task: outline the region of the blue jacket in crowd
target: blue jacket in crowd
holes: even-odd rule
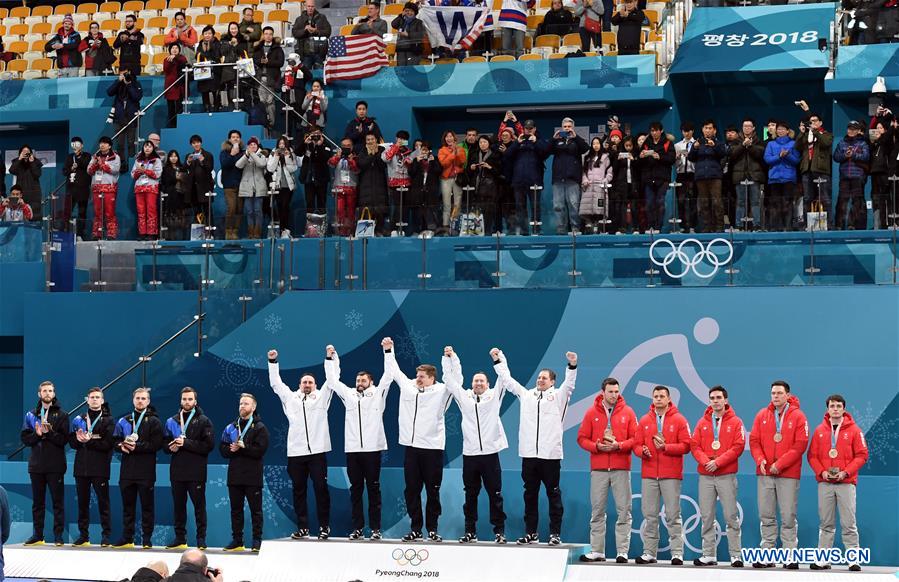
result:
[[[865,178],[867,173],[867,167],[870,156],[870,149],[868,144],[861,133],[853,138],[846,136],[837,144],[833,154],[833,160],[839,163],[839,173],[842,178]],[[846,155],[851,147],[853,154],[851,159]]]
[[[245,153],[242,149],[237,155],[231,155],[230,148],[226,149],[223,143],[223,148],[220,153],[221,180],[222,188],[238,188],[242,178],[243,171],[235,166],[236,162]]]
[[[689,161],[694,162],[694,180],[699,181],[721,179],[723,178],[723,170],[722,161],[727,154],[726,147],[723,141],[714,140],[715,144],[712,146],[706,145],[705,137],[700,137],[693,145],[687,157]]]
[[[537,137],[536,142],[525,139],[520,142],[515,140],[508,146],[506,156],[510,162],[511,172],[510,184],[514,187],[519,186],[544,185],[544,161],[549,152],[549,143]]]
[[[10,536],[11,528],[11,516],[7,492],[1,485],[0,487],[0,581],[4,580],[4,559],[2,553],[2,546],[6,544]]]
[[[580,185],[583,173],[582,157],[589,149],[587,142],[579,136],[575,135],[574,137],[562,137],[556,138],[549,142],[550,150],[554,157],[552,164],[552,182],[556,183],[564,181],[572,181]]]
[[[135,77],[130,83],[126,83],[120,80],[116,80],[107,90],[107,94],[114,98],[113,105],[114,110],[113,119],[117,124],[123,125],[131,120],[140,109],[140,104],[143,94],[141,85]]]
[[[783,136],[770,141],[766,147],[764,158],[769,167],[768,172],[768,184],[783,183],[797,183],[797,167],[801,158],[800,152],[794,148],[795,140],[787,136]],[[780,158],[780,152],[785,149],[788,152],[786,156]]]

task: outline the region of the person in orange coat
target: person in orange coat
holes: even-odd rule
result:
[[[750,435],[750,451],[756,465],[758,506],[758,511],[761,524],[761,548],[775,548],[778,530],[776,512],[780,511],[781,523],[780,535],[782,548],[796,548],[798,543],[797,508],[802,456],[806,450],[809,438],[808,422],[800,407],[799,399],[790,393],[790,386],[785,380],[775,380],[771,387],[771,403],[756,414]],[[761,568],[774,567],[774,563],[755,563],[752,567]],[[790,563],[783,566],[788,569],[798,569],[798,564]]]
[[[698,463],[699,481],[699,505],[702,527],[702,556],[694,560],[694,566],[709,566],[717,564],[717,536],[715,531],[716,501],[721,501],[727,528],[728,548],[732,567],[743,567],[741,556],[741,530],[737,502],[738,487],[737,482],[738,460],[745,447],[745,435],[743,423],[728,403],[728,392],[723,386],[714,386],[709,391],[709,406],[695,427],[691,442],[691,452]]]
[[[189,63],[193,64],[195,57],[195,48],[198,42],[198,35],[196,31],[186,20],[185,12],[177,11],[174,17],[174,26],[167,33],[165,37],[164,43],[166,47],[176,43],[181,45],[181,51]]]
[[[462,195],[461,185],[457,182],[457,177],[464,174],[467,157],[464,149],[457,144],[456,135],[451,129],[443,133],[442,146],[438,152],[438,159],[442,168],[441,177],[441,190],[443,202],[442,225],[448,235],[451,217],[459,213],[461,209]]]
[[[868,459],[868,450],[863,432],[849,413],[845,411],[846,401],[840,394],[833,394],[826,399],[827,409],[822,422],[814,431],[807,454],[808,461],[814,472],[818,484],[819,548],[830,548],[834,546],[836,526],[836,514],[838,510],[842,531],[844,549],[859,548],[859,537],[856,522],[856,490],[858,473]],[[814,570],[831,569],[828,563],[816,563],[809,566]],[[861,571],[861,566],[856,563],[850,565],[850,571]]]
[[[683,565],[683,551],[682,522],[680,508],[680,498],[683,476],[683,458],[690,450],[691,437],[688,423],[671,400],[669,389],[663,386],[656,386],[652,393],[653,403],[648,413],[640,419],[635,432],[633,452],[642,459],[641,475],[642,479],[641,506],[645,524],[643,554],[635,560],[639,564],[656,563],[659,541],[660,498],[664,501],[666,522],[671,548],[671,565]]]
[[[617,553],[616,562],[626,564],[631,535],[632,517],[631,511],[632,495],[630,475],[632,451],[637,422],[635,413],[620,394],[619,380],[610,377],[603,380],[600,393],[596,396],[593,407],[586,411],[578,433],[577,443],[589,453],[591,470],[590,491],[592,510],[590,525],[591,550],[579,559],[584,562],[605,562],[606,510],[609,491],[611,489],[617,513],[615,532]]]

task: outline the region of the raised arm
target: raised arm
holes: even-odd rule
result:
[[[267,354],[268,358],[269,378],[271,386],[276,395],[280,398],[282,405],[286,407],[293,395],[288,386],[284,384],[280,376],[277,350],[272,349]]]
[[[444,355],[442,359],[443,381],[451,395],[459,402],[464,396],[463,385],[463,378],[460,361],[457,355],[451,346],[444,347]]]
[[[325,378],[325,386],[329,386],[340,399],[344,402],[347,395],[352,389],[340,381],[340,366],[339,357],[333,345],[326,346],[326,357],[324,362]]]
[[[577,373],[577,367],[578,357],[576,353],[568,351],[570,352],[566,352],[567,366],[565,374],[565,378],[560,388],[560,389],[564,395],[562,401],[566,403],[575,389]]]
[[[520,398],[526,394],[527,389],[514,379],[511,376],[506,359],[502,351],[497,348],[490,349],[490,355],[494,363],[494,369],[497,375],[497,384],[502,384],[504,388],[516,396]]]
[[[400,369],[395,357],[394,348],[394,341],[388,337],[383,339],[381,344],[384,351],[384,366],[385,374],[390,376],[397,383],[401,390],[417,390],[413,380],[407,377]]]

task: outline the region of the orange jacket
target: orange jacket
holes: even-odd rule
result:
[[[801,410],[798,398],[791,394],[788,398],[788,408],[782,418],[782,440],[775,443],[774,436],[776,432],[775,409],[773,403],[761,409],[755,418],[750,435],[750,450],[756,465],[757,475],[762,475],[760,468],[761,461],[766,460],[766,473],[775,462],[780,474],[770,476],[799,479],[801,474],[802,456],[808,446],[809,432],[807,418]]]
[[[603,397],[601,393],[595,397],[594,405],[585,414],[578,433],[577,442],[584,449],[590,453],[590,460],[591,470],[631,470],[631,458],[630,454],[633,447],[637,421],[636,416],[632,408],[626,405],[624,397],[620,396],[611,414],[612,418],[611,428],[620,447],[618,450],[607,452],[598,450],[597,442],[602,441],[608,422],[607,411],[603,402]]]
[[[829,415],[825,413],[824,420],[815,430],[810,440],[810,444],[807,454],[808,461],[814,472],[816,480],[822,482],[857,484],[858,472],[868,459],[868,450],[863,432],[848,412],[844,412],[843,419],[836,445],[837,458],[830,458],[829,454],[832,442],[832,427]],[[848,477],[842,481],[826,480],[821,477],[822,473],[831,467],[838,467],[847,473]]]
[[[698,422],[694,430],[691,442],[691,451],[698,464],[698,472],[703,475],[723,475],[736,473],[738,469],[738,460],[745,448],[745,433],[742,421],[728,404],[720,421],[718,438],[720,446],[717,450],[713,449],[714,433],[711,405],[707,408],[704,415]],[[713,472],[706,471],[705,466],[713,457],[716,461],[717,470]]]
[[[164,44],[167,46],[175,43],[179,43],[184,46],[194,48],[198,41],[198,35],[196,31],[192,26],[188,26],[185,33],[179,33],[178,27],[172,27],[166,35]]]
[[[454,146],[454,148],[447,146],[442,146],[438,152],[438,159],[442,167],[441,178],[447,179],[452,178],[459,174],[463,173],[467,159],[465,151],[461,146]]]
[[[641,418],[637,426],[634,439],[633,450],[634,454],[642,459],[641,477],[648,479],[683,479],[683,458],[690,450],[691,439],[688,422],[673,403],[670,403],[663,420],[663,428],[665,439],[665,450],[659,450],[652,439],[658,432],[657,418],[654,408],[651,404],[649,412]],[[644,457],[642,450],[644,445],[650,450],[651,458]]]

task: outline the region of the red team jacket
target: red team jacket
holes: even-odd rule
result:
[[[868,450],[863,432],[848,412],[844,412],[843,420],[836,445],[838,456],[833,459],[828,456],[831,448],[832,427],[829,415],[825,413],[824,420],[815,430],[812,436],[807,455],[808,460],[818,482],[857,484],[857,478],[858,472],[868,459]],[[838,467],[849,474],[843,481],[823,480],[820,474],[831,467]]]
[[[680,414],[676,406],[671,402],[664,418],[663,427],[666,445],[664,450],[658,450],[653,441],[653,435],[657,434],[657,422],[654,407],[650,404],[650,410],[638,423],[634,439],[633,452],[642,459],[641,477],[648,479],[683,479],[683,456],[690,451],[691,438],[688,424],[684,416]],[[643,445],[647,446],[652,454],[652,458],[645,458],[642,454]]]
[[[612,430],[616,440],[620,444],[620,449],[610,452],[598,451],[596,446],[597,442],[602,440],[607,426],[607,413],[601,392],[595,399],[593,407],[587,410],[578,432],[577,443],[591,454],[590,459],[591,470],[631,470],[631,459],[630,454],[634,444],[634,437],[637,423],[635,414],[632,408],[627,406],[623,397],[619,397],[612,412]]]
[[[755,462],[757,475],[762,475],[759,466],[762,460],[766,460],[766,471],[776,462],[780,473],[776,477],[799,479],[801,474],[802,456],[806,450],[809,439],[809,429],[806,417],[800,409],[800,404],[797,396],[789,395],[788,400],[789,407],[782,421],[782,432],[783,438],[781,442],[775,442],[776,424],[773,403],[759,411],[755,418],[750,435],[750,451]]]
[[[714,437],[711,406],[707,407],[704,415],[698,422],[694,430],[691,442],[691,451],[698,464],[698,472],[703,475],[720,475],[733,474],[738,471],[738,460],[745,448],[745,434],[742,421],[728,404],[720,421],[719,436],[720,448],[716,450],[712,448]],[[717,463],[717,470],[713,473],[706,470],[705,466],[713,457]]]

